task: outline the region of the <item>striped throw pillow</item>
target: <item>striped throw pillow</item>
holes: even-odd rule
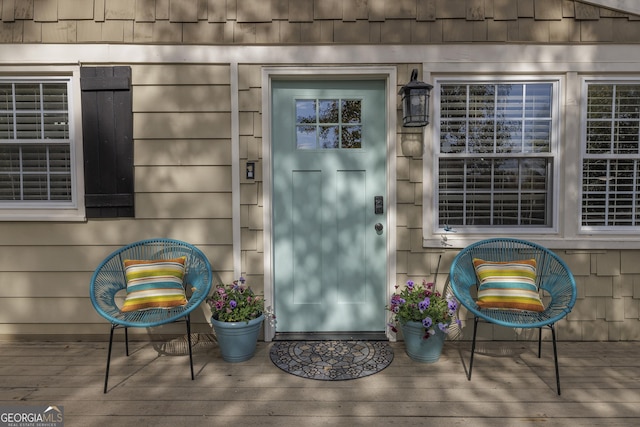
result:
[[[479,282],[477,305],[482,308],[514,309],[541,312],[544,308],[536,284],[536,259],[531,259],[501,262],[493,262],[475,258],[473,262]]]
[[[185,256],[179,258],[160,260],[124,260],[125,275],[127,282],[127,295],[120,311],[127,312],[152,308],[170,308],[187,304],[183,283]]]

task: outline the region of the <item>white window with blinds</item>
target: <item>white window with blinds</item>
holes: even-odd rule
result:
[[[583,86],[583,118],[582,140],[581,227],[582,231],[593,232],[601,231],[612,232],[638,232],[640,224],[640,80],[633,81],[617,80],[585,80]]]
[[[76,158],[77,145],[73,141],[77,131],[74,127],[73,96],[73,82],[71,77],[55,77],[49,78],[37,77],[13,78],[0,76],[0,219],[46,219],[57,216],[78,216]]]
[[[464,232],[533,232],[551,231],[555,227],[556,207],[554,184],[557,171],[558,133],[558,80],[520,80],[506,78],[493,80],[475,80],[457,79],[435,80],[436,139],[434,183],[437,183],[434,221],[439,230],[454,229]]]

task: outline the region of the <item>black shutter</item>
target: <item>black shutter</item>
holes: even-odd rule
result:
[[[133,133],[133,123],[131,77],[131,68],[126,66],[115,67],[81,67],[83,145],[86,218],[134,217]]]

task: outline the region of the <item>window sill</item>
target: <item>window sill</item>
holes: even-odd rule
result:
[[[51,222],[85,222],[86,218],[83,211],[82,213],[75,211],[35,211],[0,211],[0,222],[26,222],[30,221]]]
[[[557,236],[525,235],[512,235],[508,237],[518,238],[535,242],[550,249],[577,250],[601,250],[614,249],[618,250],[633,249],[640,249],[640,235],[630,236],[631,235],[622,236],[618,235],[574,237],[570,238]],[[423,248],[428,249],[461,249],[477,241],[496,237],[504,237],[504,235],[479,235],[457,236],[446,235],[446,241],[438,236],[423,239]]]

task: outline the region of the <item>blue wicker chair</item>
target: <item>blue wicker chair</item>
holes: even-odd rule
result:
[[[539,328],[538,357],[541,357],[542,327],[550,327],[552,336],[557,390],[558,395],[561,395],[556,340],[555,323],[564,318],[573,308],[576,298],[576,286],[574,277],[564,262],[553,252],[535,243],[511,238],[497,238],[477,242],[465,248],[454,258],[450,270],[450,283],[452,291],[462,305],[474,315],[474,328],[471,355],[468,371],[468,381],[471,377],[476,341],[478,322],[482,321],[510,328]],[[477,279],[473,263],[474,257],[491,261],[509,261],[534,258],[537,264],[536,285],[541,292],[545,307],[544,311],[540,312],[480,308],[476,303]]]
[[[124,328],[125,335],[126,355],[129,356],[127,327],[145,328],[155,327],[178,321],[185,321],[188,341],[191,372],[191,378],[194,379],[194,374],[190,325],[190,313],[204,301],[211,289],[212,273],[210,264],[206,256],[195,246],[181,241],[169,239],[150,239],[132,243],[113,252],[99,265],[93,274],[90,285],[90,294],[92,303],[97,312],[111,323],[111,327],[104,386],[104,394],[107,390],[110,361],[115,328]],[[123,260],[127,259],[142,260],[151,260],[177,258],[186,255],[184,278],[183,282],[188,302],[183,306],[168,308],[153,308],[126,312],[122,312],[116,301],[116,294],[126,290],[127,285],[125,277]]]

